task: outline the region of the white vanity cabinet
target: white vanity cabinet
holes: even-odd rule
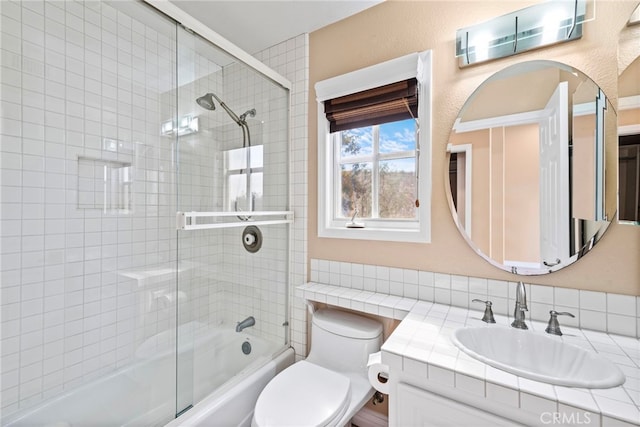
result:
[[[389,399],[395,400],[395,410],[391,412],[390,426],[412,426],[449,427],[472,426],[483,426],[510,427],[518,425],[512,421],[455,401],[405,383],[399,383],[396,387],[396,394]]]

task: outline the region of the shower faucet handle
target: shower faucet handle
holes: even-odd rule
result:
[[[472,302],[484,303],[485,305],[485,309],[484,314],[481,320],[487,323],[496,323],[493,313],[492,308],[492,302],[489,300],[486,301],[478,299],[473,299]]]

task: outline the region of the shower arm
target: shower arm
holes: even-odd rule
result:
[[[240,120],[240,119],[223,101],[214,93],[212,93],[212,96],[217,100],[219,104],[236,123],[238,125],[242,127],[244,121]]]

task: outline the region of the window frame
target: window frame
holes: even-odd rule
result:
[[[316,83],[318,138],[318,237],[410,242],[430,242],[431,197],[431,173],[432,83],[431,79],[432,61],[432,52],[429,50],[418,53],[414,53],[322,81]],[[324,101],[393,83],[415,77],[418,82],[418,129],[416,150],[417,154],[416,169],[419,178],[418,185],[418,199],[420,203],[415,220],[399,219],[395,220],[363,219],[359,221],[365,223],[365,228],[347,228],[346,224],[351,220],[335,218],[337,198],[336,192],[340,187],[335,174],[335,138],[330,132],[324,108]]]

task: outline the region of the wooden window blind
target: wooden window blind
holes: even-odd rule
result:
[[[351,129],[418,117],[418,87],[416,78],[409,79],[360,92],[324,101],[325,113],[330,125],[330,133]]]

